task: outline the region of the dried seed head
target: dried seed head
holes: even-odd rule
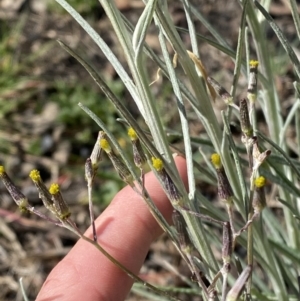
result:
[[[267,150],[261,153],[258,146],[258,142],[256,140],[253,145],[253,149],[252,153],[253,159],[253,170],[257,170],[259,167],[266,159],[271,153],[271,150]]]
[[[163,168],[161,174],[161,178],[163,183],[165,187],[166,193],[168,197],[173,205],[174,206],[178,206],[182,204],[183,198],[181,194],[178,190],[173,181]]]
[[[233,103],[233,97],[228,93],[226,89],[219,84],[214,78],[208,76],[207,79],[208,83],[213,87],[218,94],[223,100],[227,105],[232,105]]]
[[[251,60],[249,63],[250,67],[249,80],[247,93],[247,97],[251,103],[254,103],[256,101],[257,95],[257,71],[259,63],[259,62],[255,60]]]
[[[115,154],[112,150],[108,155],[115,169],[118,173],[121,179],[126,183],[131,186],[133,185],[133,178],[129,170],[122,160],[117,156]]]
[[[92,185],[93,180],[95,175],[95,171],[93,167],[91,158],[87,158],[85,165],[85,178],[88,183],[88,185]]]
[[[165,191],[171,203],[175,206],[177,206],[181,204],[183,200],[183,198],[181,194],[178,190],[173,181],[167,173],[164,167],[163,162],[162,160],[158,158],[152,157],[152,164],[154,169],[156,170],[165,189]]]
[[[137,167],[141,169],[142,167],[146,162],[147,160],[144,151],[140,142],[140,140],[135,140],[137,141],[132,141],[133,150],[133,154],[134,162]]]
[[[223,238],[222,253],[222,257],[224,265],[227,264],[229,264],[226,269],[230,269],[230,264],[231,259],[232,251],[232,244],[233,240],[231,227],[229,222],[224,222],[223,227]],[[229,272],[229,271],[230,270],[226,271]]]
[[[106,135],[105,132],[101,131],[100,134],[100,147],[106,152],[114,167],[123,181],[131,186],[133,186],[133,179],[131,174],[129,170],[122,160],[118,158],[118,157],[114,152],[110,145],[109,141],[106,139]]]
[[[245,267],[243,271],[238,278],[232,288],[228,293],[226,299],[226,301],[235,301],[239,300],[239,298],[249,277],[251,273],[252,269],[252,267],[253,266],[249,265]]]
[[[55,210],[51,195],[49,191],[43,181],[38,170],[35,169],[30,172],[29,176],[35,185],[39,193],[39,197],[42,201],[45,207],[53,213],[55,214]]]
[[[175,52],[172,63],[173,63],[174,70],[177,66],[178,58],[178,54],[179,53]]]
[[[189,56],[192,60],[194,63],[198,74],[200,73],[205,81],[207,85],[208,89],[213,100],[215,100],[216,96],[216,94],[215,90],[212,86],[208,81],[207,79],[208,77],[206,70],[201,60],[193,53],[189,51],[187,51],[187,52]]]
[[[220,155],[216,153],[215,153],[211,155],[211,160],[217,172],[218,186],[218,195],[221,201],[223,201],[227,203],[231,203],[233,200],[233,192],[227,176],[223,167],[222,164]]]
[[[249,115],[248,107],[246,99],[241,99],[240,102],[240,117],[241,129],[243,133],[247,138],[251,138],[253,135],[253,129],[250,122]]]
[[[266,201],[264,187],[266,183],[266,179],[262,176],[258,177],[257,177],[254,182],[254,189],[253,200],[252,204],[254,211],[254,213],[260,213],[266,206]]]
[[[142,146],[135,131],[131,126],[128,130],[128,135],[132,141],[133,151],[134,162],[137,167],[141,169],[143,165],[146,161],[146,157],[143,150]]]
[[[233,199],[233,192],[227,176],[225,172],[224,168],[222,168],[217,170],[218,186],[218,195],[221,201],[228,203],[228,204],[232,203]]]
[[[190,254],[193,248],[186,228],[186,224],[184,219],[180,212],[179,211],[174,209],[173,212],[172,217],[174,225],[178,233],[179,237],[179,242],[181,250],[186,254]]]
[[[98,135],[97,140],[95,144],[91,154],[90,157],[93,168],[95,170],[97,169],[99,164],[101,160],[102,150],[100,147],[101,132],[99,132]]]
[[[0,177],[3,183],[11,196],[22,212],[26,212],[28,207],[29,207],[28,201],[24,194],[22,193],[18,187],[16,187],[9,177],[5,171],[5,168],[2,166],[0,166]]]
[[[52,196],[52,199],[56,210],[57,216],[59,219],[64,220],[68,218],[71,214],[71,213],[67,204],[64,200],[62,194],[61,194],[59,185],[56,183],[54,183],[50,186],[49,191]]]

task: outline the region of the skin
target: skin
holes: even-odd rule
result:
[[[77,300],[94,301],[124,301],[133,283],[131,278],[114,265],[93,246],[80,239],[69,253],[52,271],[46,280],[36,300],[41,301]],[[139,272],[152,242],[163,232],[150,213],[143,201],[128,185],[118,193],[105,211],[96,219],[96,226],[99,244],[115,258],[135,274]],[[145,177],[145,186],[151,197],[168,222],[171,223],[172,207],[154,175],[151,171]],[[180,176],[187,185],[186,163],[184,158],[176,156],[175,160]],[[84,234],[92,239],[92,231],[90,227]]]

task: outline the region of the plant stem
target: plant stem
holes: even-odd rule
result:
[[[89,238],[81,234],[81,238],[91,244],[96,248],[106,257],[116,266],[122,270],[124,272],[131,278],[136,282],[141,284],[145,287],[146,287],[152,291],[162,296],[164,296],[174,301],[181,301],[181,300],[169,294],[168,292],[161,290],[154,286],[144,281],[139,277],[133,273],[123,265],[119,262],[112,256],[103,248],[96,242]]]

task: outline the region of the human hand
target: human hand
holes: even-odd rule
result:
[[[52,271],[45,282],[36,300],[41,301],[79,300],[90,301],[124,301],[133,283],[131,278],[117,267],[102,254],[95,247],[80,239],[69,253]],[[132,272],[138,274],[153,240],[163,232],[151,214],[142,199],[128,185],[116,195],[111,203],[95,222],[98,239],[98,243],[109,253]],[[151,172],[145,175],[145,186],[152,199],[168,222],[171,222],[172,206],[163,191],[154,174]],[[177,156],[175,160],[179,173],[185,184],[187,183],[186,164],[185,159]],[[84,234],[92,239],[92,231],[91,226]]]

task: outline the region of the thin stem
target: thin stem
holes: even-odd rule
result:
[[[64,226],[61,221],[57,220],[55,220],[45,215],[39,211],[34,208],[34,207],[29,206],[25,208],[30,212],[35,214],[41,218],[47,221],[52,223],[57,226],[61,227],[65,227]]]
[[[234,221],[233,210],[233,206],[232,202],[228,203],[227,202],[226,206],[229,219],[230,225],[232,232],[233,236],[235,233],[234,226],[233,219]]]
[[[248,228],[259,215],[259,213],[257,212],[253,214],[251,218],[251,219],[248,220],[244,227],[242,227],[239,231],[235,232],[234,236],[234,240],[244,232],[248,229]]]
[[[188,254],[186,254],[188,260],[193,272],[196,276],[199,287],[201,287],[205,294],[206,298],[208,298],[208,292],[207,288],[202,279],[199,273],[199,269],[196,266],[194,262],[193,258],[190,253]]]
[[[136,282],[141,284],[154,292],[162,296],[164,296],[170,299],[171,300],[177,301],[181,301],[181,300],[169,294],[168,292],[161,290],[145,281],[133,273],[123,265],[119,262],[112,256],[103,248],[96,242],[89,238],[81,234],[81,238],[91,244],[96,248],[106,257],[116,266],[122,270],[124,272],[131,278]]]
[[[190,210],[190,209],[183,206],[184,207],[180,207],[180,209],[185,211],[189,213],[190,214],[194,215],[210,222],[216,223],[223,226],[224,224],[224,222],[210,217],[211,216],[204,215],[200,213]]]
[[[223,281],[222,290],[222,294],[221,301],[225,301],[226,299],[227,282],[228,276],[228,272],[224,272],[223,275]]]
[[[208,291],[210,292],[215,289],[216,284],[220,277],[221,277],[222,273],[222,269],[220,270],[219,270],[211,282],[210,287],[209,285]]]
[[[235,162],[235,166],[237,171],[239,181],[242,193],[242,196],[244,209],[242,212],[238,205],[237,208],[238,206],[240,213],[244,216],[245,220],[248,212],[247,207],[248,209],[249,200],[247,191],[246,182],[244,175],[240,158],[238,152],[237,148],[234,141],[231,133],[230,128],[228,117],[224,111],[221,112],[223,122],[224,124],[224,130],[227,135],[227,137],[233,156]],[[236,203],[238,204],[238,200]]]
[[[66,222],[65,224],[64,222],[64,226],[68,229],[72,231],[74,233],[80,237],[83,235],[79,229],[78,228],[76,224],[75,224],[69,217]]]
[[[19,283],[20,285],[21,291],[24,301],[29,301],[28,297],[24,288],[23,282],[23,278],[22,277],[19,279]]]
[[[90,218],[93,232],[93,236],[95,243],[97,240],[97,236],[95,222],[94,212],[93,208],[92,195],[92,182],[91,184],[89,180],[88,182],[88,192],[89,210]]]
[[[251,222],[248,227],[247,238],[247,262],[248,266],[253,266],[253,225]],[[254,183],[257,172],[258,171],[253,169],[252,174],[250,178],[250,197],[249,208],[248,221],[252,220],[253,216],[253,209],[251,204],[252,204],[254,188]],[[249,297],[251,295],[252,279],[252,270],[247,281],[246,288],[246,292]]]
[[[252,223],[251,223],[248,228],[247,243],[247,262],[249,266],[253,264],[253,231],[252,227],[253,227]],[[246,285],[246,291],[248,295],[251,295],[252,279],[252,274],[251,272]],[[249,214],[249,220],[251,220],[253,215],[253,214],[251,211]]]

